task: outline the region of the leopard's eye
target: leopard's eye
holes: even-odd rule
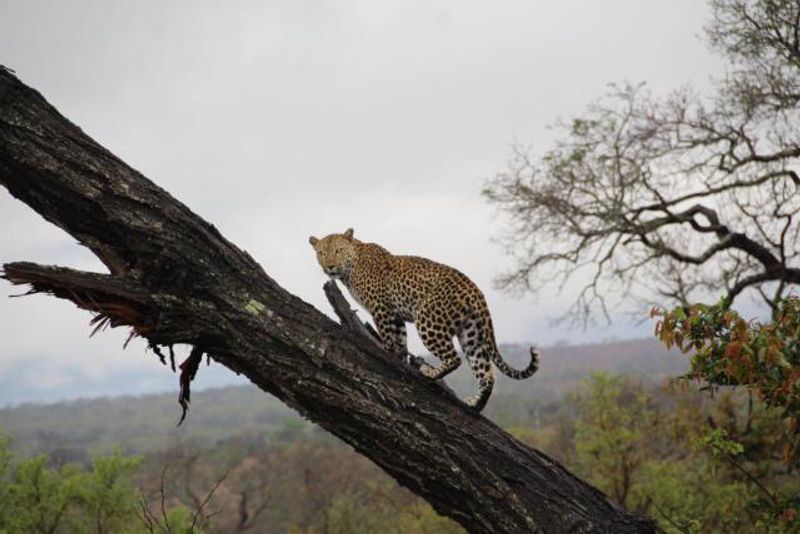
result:
[[[342,248],[339,248],[335,249],[335,254],[340,254],[342,252]]]

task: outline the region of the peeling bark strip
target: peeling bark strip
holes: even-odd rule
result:
[[[90,248],[107,266],[111,274],[98,274],[24,263],[5,264],[5,279],[69,300],[103,318],[97,321],[112,326],[128,326],[154,346],[187,343],[256,384],[363,453],[404,485],[473,532],[656,532],[653,521],[630,516],[611,504],[605,496],[544,455],[525,446],[408,367],[394,360],[367,338],[332,321],[316,309],[284,290],[246,253],[227,241],[215,228],[95,142],[7,70],[0,68],[0,182],[11,194]],[[190,361],[183,370],[189,375],[195,362]]]

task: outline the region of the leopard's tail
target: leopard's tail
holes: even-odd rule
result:
[[[533,347],[530,348],[530,361],[527,367],[521,370],[515,369],[509,366],[503,359],[497,347],[491,322],[491,319],[483,323],[488,326],[488,332],[484,333],[489,342],[490,348],[492,355],[492,360],[497,369],[510,378],[518,380],[525,379],[533,375],[539,369],[539,352]]]
[[[511,378],[519,380],[528,378],[538,371],[539,363],[539,353],[534,347],[530,347],[530,361],[527,367],[522,370],[515,369],[511,367],[505,362],[497,349],[493,351],[492,359],[494,364],[502,373]]]

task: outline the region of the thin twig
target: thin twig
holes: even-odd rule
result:
[[[171,529],[166,511],[166,497],[164,485],[165,485],[165,478],[169,465],[165,464],[162,470],[160,478],[160,502],[161,512],[164,522],[165,527],[167,532],[171,532]]]
[[[190,532],[193,532],[199,515],[210,500],[215,492],[228,475],[230,471],[227,471],[221,476],[210,490],[206,496],[204,500],[197,509],[194,514],[190,528]]]
[[[749,472],[740,465],[729,455],[725,455],[724,458],[734,467],[744,475],[750,481],[754,484],[767,496],[774,506],[778,506],[779,504],[777,499],[774,494],[767,489],[762,483]]]
[[[681,524],[676,521],[661,508],[652,498],[649,494],[645,493],[645,497],[647,498],[647,503],[652,504],[655,509],[672,525],[679,530],[684,533],[689,533],[690,531],[686,524]]]

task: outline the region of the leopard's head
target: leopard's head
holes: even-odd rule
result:
[[[346,278],[349,274],[355,263],[356,259],[355,243],[353,237],[353,229],[351,228],[341,234],[332,234],[320,239],[313,236],[309,237],[309,242],[315,250],[318,261],[325,273],[334,278]]]

